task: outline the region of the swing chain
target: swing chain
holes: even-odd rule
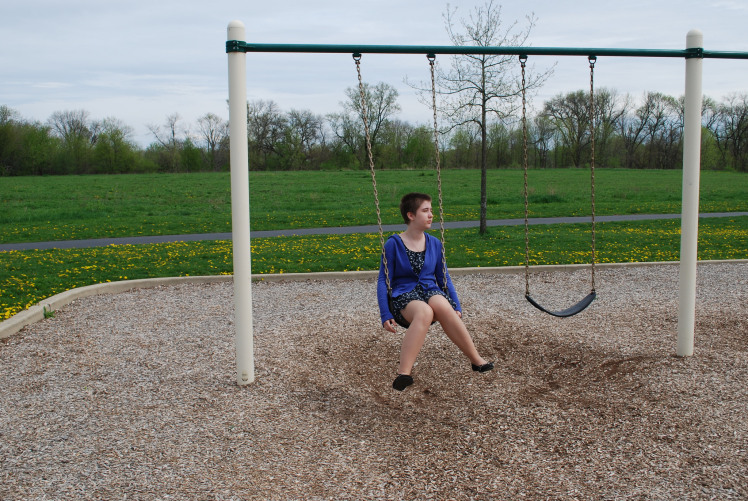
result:
[[[526,296],[530,295],[529,286],[529,213],[528,190],[528,142],[526,112],[526,77],[525,73],[526,69],[527,55],[520,55],[519,59],[521,66],[521,83],[522,105],[522,120],[523,142],[524,189],[525,215],[525,274]]]
[[[392,292],[387,259],[385,251],[382,222],[375,171],[368,120],[368,114],[363,83],[361,73],[360,64],[362,55],[359,53],[354,53],[353,58],[355,62],[358,77],[361,106],[361,112],[363,120],[365,133],[366,147],[370,170],[372,180],[378,226],[379,232],[380,246],[382,250],[382,257],[384,268],[386,284],[389,296],[391,296]]]
[[[589,104],[591,149],[590,166],[591,178],[591,290],[595,293],[595,272],[596,250],[596,232],[595,209],[595,132],[594,83],[594,68],[597,56],[591,55],[588,57],[590,69],[590,99]]]
[[[437,175],[438,191],[438,198],[440,222],[440,232],[442,244],[443,289],[448,295],[447,279],[445,230],[444,219],[442,188],[440,161],[440,153],[438,141],[438,128],[436,98],[435,69],[435,54],[427,54],[430,67],[432,97],[434,145],[435,151],[435,163]]]

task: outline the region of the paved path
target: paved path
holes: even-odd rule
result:
[[[0,244],[0,251],[23,250],[37,249],[42,250],[55,248],[60,249],[98,247],[116,244],[139,244],[162,243],[185,241],[220,240],[231,240],[232,233],[206,233],[202,234],[168,235],[59,241]],[[329,234],[378,233],[378,225],[336,227],[258,231],[251,231],[251,238],[262,238],[282,236],[295,236]],[[681,214],[639,214],[635,215],[622,215],[596,216],[596,222],[634,221],[648,220],[679,219]],[[592,219],[588,216],[576,217],[532,218],[528,224],[535,225],[588,223]],[[524,218],[500,219],[487,221],[487,226],[515,226],[524,224]],[[479,221],[445,222],[446,229],[478,227]],[[700,213],[701,218],[748,216],[748,212],[728,212],[726,213]],[[404,224],[394,224],[392,225],[383,225],[384,232],[403,231]]]

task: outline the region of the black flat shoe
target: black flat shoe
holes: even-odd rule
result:
[[[485,372],[490,371],[494,369],[494,364],[491,362],[487,362],[487,363],[482,365],[478,365],[472,364],[472,370],[475,371],[482,373]]]
[[[403,391],[407,387],[413,384],[414,381],[411,375],[398,374],[392,385],[395,390],[399,391]]]

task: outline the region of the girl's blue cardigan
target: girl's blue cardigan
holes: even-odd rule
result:
[[[404,243],[398,235],[391,235],[385,244],[384,251],[387,260],[392,291],[392,296],[396,297],[412,290],[419,284],[427,291],[434,290],[441,290],[444,283],[442,259],[442,244],[439,239],[426,233],[426,246],[425,261],[421,273],[416,276],[410,264]],[[380,268],[377,287],[377,296],[382,324],[395,316],[389,311],[388,300],[388,294],[384,269],[384,262],[383,258],[380,262]],[[462,311],[459,301],[448,271],[447,272],[447,291],[451,299],[455,302],[457,311]]]

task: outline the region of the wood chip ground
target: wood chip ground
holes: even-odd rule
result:
[[[343,500],[394,499],[748,499],[748,264],[700,264],[694,357],[676,358],[678,267],[663,266],[598,270],[598,299],[583,314],[560,320],[537,311],[525,302],[522,276],[478,274],[454,277],[468,326],[483,356],[496,363],[496,371],[477,375],[437,326],[433,326],[414,372],[415,384],[402,393],[392,390],[401,337],[384,332],[379,323],[373,280],[258,283],[253,284],[256,382],[243,388],[235,383],[233,296],[231,283],[171,286],[79,300],[0,343],[0,500],[57,499]],[[564,307],[587,294],[588,272],[535,274],[532,294],[551,307]]]

